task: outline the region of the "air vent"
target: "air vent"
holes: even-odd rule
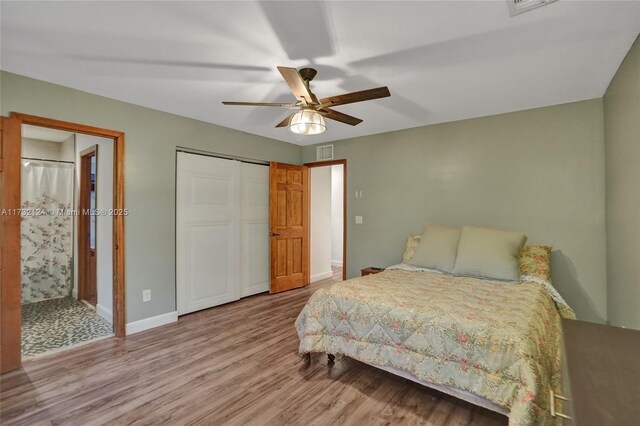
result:
[[[558,0],[506,0],[509,8],[510,16],[514,16],[537,8],[552,3]]]
[[[334,158],[333,149],[333,145],[325,145],[323,146],[318,146],[316,149],[316,160],[319,161],[331,160]]]

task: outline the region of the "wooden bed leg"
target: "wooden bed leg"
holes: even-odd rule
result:
[[[311,354],[309,353],[305,353],[307,354],[304,354],[302,358],[303,358],[304,363],[308,365],[311,363]]]
[[[335,355],[330,353],[327,354],[328,359],[328,363],[330,364],[334,364],[335,360]]]

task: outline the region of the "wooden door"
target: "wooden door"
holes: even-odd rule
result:
[[[177,310],[180,315],[208,308],[239,299],[240,295],[240,239],[239,235],[240,211],[240,162],[201,155],[179,152],[177,157],[176,232],[176,287]]]
[[[2,212],[0,228],[0,355],[0,372],[4,372],[19,368],[21,364],[21,293],[20,226],[21,218],[19,212],[21,201],[21,165],[20,161],[21,151],[21,128],[20,121],[14,118],[1,117],[0,144],[0,208]]]
[[[80,152],[80,171],[79,204],[80,213],[78,223],[78,299],[86,301],[95,307],[97,300],[97,267],[96,244],[97,240],[96,229],[97,216],[90,214],[91,209],[96,209],[95,199],[96,201],[97,151],[97,145]]]
[[[309,206],[308,167],[272,162],[270,166],[270,237],[271,275],[270,292],[275,293],[304,286],[309,283]]]

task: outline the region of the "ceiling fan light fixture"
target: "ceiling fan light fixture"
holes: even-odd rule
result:
[[[289,121],[289,130],[293,133],[303,135],[315,135],[323,133],[326,129],[325,121],[321,114],[312,109],[304,109],[292,115]]]
[[[275,127],[280,128],[288,127],[292,133],[302,135],[314,135],[323,133],[326,129],[324,118],[344,123],[353,126],[360,124],[363,120],[329,108],[331,107],[382,98],[390,96],[389,90],[386,86],[319,99],[310,89],[310,83],[317,73],[316,69],[304,68],[298,71],[294,68],[278,66],[278,70],[291,90],[296,99],[295,103],[242,102],[223,101],[223,105],[254,106],[261,106],[290,108],[295,110],[300,109],[297,113],[282,119]],[[521,1],[556,1],[554,0],[517,0]]]

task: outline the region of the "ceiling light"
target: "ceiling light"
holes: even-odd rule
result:
[[[320,113],[312,109],[302,109],[302,110],[292,115],[289,121],[289,130],[294,133],[302,135],[314,135],[323,133],[326,129],[325,121]]]

